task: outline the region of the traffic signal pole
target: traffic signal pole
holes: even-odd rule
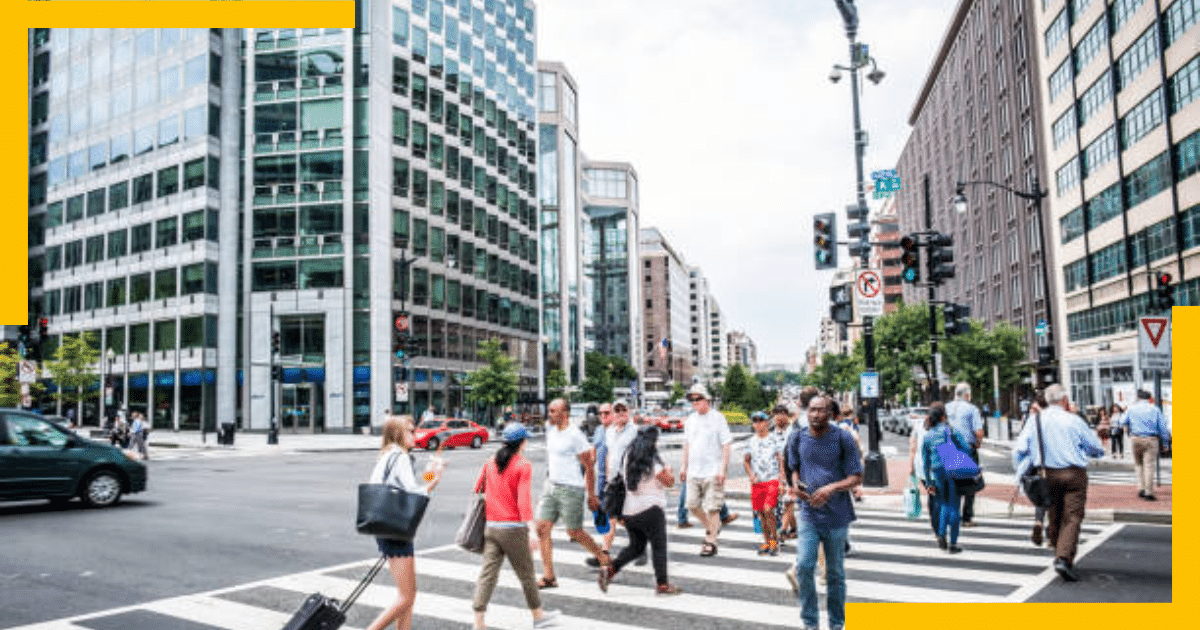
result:
[[[936,325],[936,292],[934,278],[930,277],[928,281],[928,297],[930,344],[932,363],[930,377],[932,398],[929,402],[939,401],[941,397],[939,377],[938,340]],[[925,212],[925,228],[927,232],[933,232],[932,219],[933,212],[930,194],[930,180],[929,175],[925,174],[923,180],[923,189]]]

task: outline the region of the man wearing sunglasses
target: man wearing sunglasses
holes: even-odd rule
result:
[[[705,526],[706,534],[700,555],[705,557],[717,555],[717,540],[722,524],[719,513],[724,501],[724,486],[731,452],[732,436],[725,416],[712,408],[704,384],[696,383],[688,392],[687,399],[692,404],[693,412],[684,423],[684,442],[680,478],[687,486],[687,505],[693,515]]]

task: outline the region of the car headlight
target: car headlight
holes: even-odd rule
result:
[[[127,460],[132,461],[139,461],[135,456],[133,452],[126,450],[121,449],[120,452]]]

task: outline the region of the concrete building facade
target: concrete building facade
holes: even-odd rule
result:
[[[692,384],[691,341],[689,314],[690,302],[688,267],[680,252],[671,245],[657,228],[644,228],[640,231],[642,296],[644,300],[644,345],[645,351],[642,377],[647,400],[664,399],[670,394],[673,382],[686,386]]]

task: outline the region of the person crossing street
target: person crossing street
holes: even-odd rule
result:
[[[971,403],[971,385],[965,382],[959,382],[955,388],[956,399],[944,407],[951,428],[965,438],[969,448],[968,455],[978,466],[980,462],[978,450],[982,443],[984,435],[984,423],[978,407]],[[960,485],[958,494],[961,498],[961,526],[970,528],[974,526],[974,509],[975,491],[968,486]]]
[[[1155,501],[1153,478],[1156,461],[1159,454],[1167,450],[1171,438],[1162,411],[1152,404],[1152,395],[1144,390],[1138,390],[1137,401],[1131,404],[1126,414],[1125,424],[1128,428],[1132,439],[1132,451],[1135,465],[1136,477],[1139,487],[1138,497],[1148,501]]]

